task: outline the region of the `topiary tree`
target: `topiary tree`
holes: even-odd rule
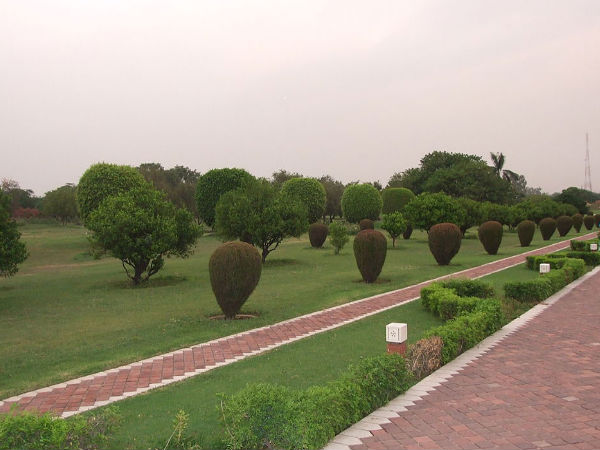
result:
[[[0,276],[8,277],[14,275],[18,270],[18,265],[25,261],[28,255],[25,244],[20,241],[21,233],[18,231],[16,222],[11,219],[11,200],[9,196],[0,191]]]
[[[557,226],[556,220],[550,217],[548,217],[543,219],[539,222],[539,226],[540,230],[543,240],[549,240],[553,234],[556,229],[556,224]]]
[[[517,231],[520,243],[523,248],[529,246],[533,238],[535,231],[535,222],[528,220],[522,220],[517,226]]]
[[[326,204],[326,192],[324,186],[317,179],[311,178],[292,178],[284,183],[281,190],[282,195],[287,195],[303,204],[307,211],[309,224],[315,222],[323,216]]]
[[[594,225],[594,219],[593,215],[587,215],[583,217],[583,221],[584,225],[587,230],[592,230]]]
[[[387,214],[395,212],[402,212],[404,207],[415,197],[415,194],[410,190],[406,188],[399,188],[389,187],[385,189],[381,193],[383,203],[382,212],[383,214]]]
[[[462,224],[465,220],[465,212],[458,202],[448,195],[441,193],[424,193],[417,196],[406,205],[404,215],[408,222],[414,227],[428,231],[435,224],[448,222],[449,223]]]
[[[403,238],[403,239],[407,240],[410,239],[411,236],[413,231],[413,227],[408,223],[407,222],[406,229],[402,234]]]
[[[94,239],[103,248],[116,258],[121,260],[125,272],[135,285],[148,280],[150,276],[155,274],[164,266],[164,258],[171,256],[186,257],[191,254],[192,248],[201,233],[200,227],[194,223],[193,216],[186,210],[177,208],[165,198],[164,193],[154,190],[149,185],[106,198],[88,217],[88,228],[94,232]]]
[[[329,226],[329,238],[330,242],[334,248],[334,254],[338,255],[340,251],[345,245],[349,241],[349,237],[348,232],[343,224],[338,222],[332,222]]]
[[[324,224],[320,223],[312,223],[309,228],[309,240],[312,247],[317,248],[321,248],[326,240],[328,233],[328,226]]]
[[[491,255],[496,255],[499,247],[501,243],[503,234],[503,227],[501,223],[496,221],[487,221],[480,225],[478,231],[478,235],[479,239],[487,253]]]
[[[448,265],[453,257],[457,254],[460,248],[462,234],[458,226],[452,223],[441,223],[432,226],[429,230],[428,239],[429,247],[431,252],[439,265]]]
[[[91,213],[107,198],[127,192],[133,189],[144,188],[149,185],[141,174],[136,169],[129,166],[103,163],[99,163],[93,165],[85,171],[79,181],[76,192],[77,204],[79,210],[79,214],[83,224],[87,226],[87,222]]]
[[[405,219],[399,211],[383,215],[383,222],[381,228],[389,233],[393,241],[393,247],[395,247],[395,242],[396,238],[406,231],[407,225]]]
[[[562,237],[566,235],[571,229],[573,225],[573,221],[572,217],[568,216],[561,216],[556,219],[556,227],[559,233],[559,236]]]
[[[581,229],[583,222],[583,215],[578,213],[572,216],[573,223],[573,227],[574,227],[577,233],[579,233]]]
[[[223,168],[219,169],[213,169],[199,177],[196,189],[196,199],[199,217],[210,227],[214,227],[215,221],[215,208],[221,196],[226,193],[241,187],[243,183],[254,179],[254,177],[245,170],[237,168]]]
[[[257,285],[260,279],[262,267],[261,257],[256,248],[246,242],[228,242],[215,249],[209,261],[209,270],[212,289],[219,305],[224,314],[226,319],[234,319]]]
[[[381,212],[383,202],[380,193],[375,187],[370,184],[353,184],[346,187],[343,194],[341,203],[343,214],[347,221],[353,223],[357,223],[362,219],[370,219],[374,221],[378,219]]]
[[[385,260],[387,249],[387,241],[384,235],[378,231],[370,229],[366,229],[359,232],[355,237],[353,247],[357,266],[363,278],[366,283],[372,283],[376,281],[382,269]]]
[[[374,222],[370,219],[361,219],[359,223],[359,230],[372,229],[376,228]]]

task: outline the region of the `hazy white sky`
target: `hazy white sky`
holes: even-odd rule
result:
[[[461,0],[457,1],[255,1],[1,0],[0,13],[0,178],[12,178],[39,194],[69,182],[76,182],[87,166],[100,161],[134,165],[158,161],[168,168],[181,163],[203,173],[215,167],[242,167],[260,177],[282,168],[312,176],[329,174],[345,182],[354,180],[386,182],[394,172],[417,166],[421,157],[432,150],[472,153],[489,159],[489,152],[504,152],[507,168],[525,175],[529,183],[550,192],[583,184],[586,130],[590,135],[593,189],[600,192],[600,0],[512,1]]]

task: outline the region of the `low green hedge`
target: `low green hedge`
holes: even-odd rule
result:
[[[591,266],[596,266],[600,265],[600,252],[582,251],[574,251],[566,253],[566,257],[571,258],[582,259],[586,265]]]
[[[404,358],[394,354],[386,354],[366,359],[352,367],[339,379],[324,386],[316,386],[303,390],[293,390],[287,387],[268,384],[253,384],[233,395],[225,396],[222,405],[222,419],[225,430],[224,437],[228,449],[259,449],[270,448],[293,449],[321,448],[338,433],[405,391],[413,384],[413,377],[407,369]]]
[[[492,298],[495,294],[494,288],[488,283],[478,280],[457,278],[433,283],[421,290],[421,301],[424,307],[447,321],[459,314],[472,311],[476,303],[482,298]]]
[[[528,269],[538,271],[540,264],[545,263],[550,264],[551,269],[558,269],[562,268],[566,260],[566,254],[549,254],[545,255],[526,256],[526,265]]]
[[[600,244],[600,240],[598,239],[593,239],[585,241],[572,239],[570,242],[570,246],[571,250],[576,251],[590,251],[590,245],[591,243]]]

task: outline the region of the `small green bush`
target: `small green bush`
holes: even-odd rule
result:
[[[550,264],[551,269],[559,269],[563,267],[567,259],[566,255],[562,254],[548,254],[546,255],[531,255],[526,257],[526,265],[528,269],[532,270],[539,271],[539,267],[541,263],[546,263]]]
[[[406,225],[406,230],[404,231],[402,235],[404,240],[409,240],[411,236],[413,231],[413,227],[409,224]]]
[[[519,223],[517,227],[517,231],[520,243],[522,247],[526,247],[530,245],[534,235],[536,226],[534,221],[528,220],[524,220]]]
[[[443,287],[453,289],[456,293],[456,294],[462,297],[468,297],[491,298],[495,296],[495,291],[493,287],[490,283],[478,279],[458,278],[453,278],[440,282]]]
[[[579,233],[583,224],[583,216],[580,214],[578,213],[572,216],[573,223],[573,226],[576,232]]]
[[[354,253],[358,269],[366,283],[374,283],[381,272],[386,257],[387,247],[387,241],[385,237],[381,232],[375,230],[367,229],[359,232],[354,239]]]
[[[580,240],[572,239],[570,242],[570,246],[571,250],[576,251],[590,251],[590,244],[594,243],[600,246],[600,239]]]
[[[478,235],[479,239],[487,253],[491,255],[496,255],[502,240],[503,231],[503,227],[501,223],[496,221],[487,221],[480,225],[478,231]]]
[[[568,258],[580,259],[584,261],[586,265],[594,267],[600,265],[600,253],[596,251],[595,252],[585,251],[573,251],[566,254]]]
[[[312,223],[309,228],[309,240],[312,247],[317,248],[321,248],[326,240],[328,233],[328,226],[324,224],[320,223]]]
[[[324,187],[317,179],[311,178],[304,178],[296,177],[288,180],[282,185],[281,194],[289,196],[303,204],[306,208],[308,216],[309,223],[314,223],[323,216],[326,204],[326,192]]]
[[[457,254],[460,248],[462,234],[457,226],[452,223],[443,223],[434,225],[430,228],[428,236],[429,247],[431,252],[439,265],[448,265],[453,257]]]
[[[233,319],[254,290],[260,279],[262,267],[262,259],[255,247],[244,242],[228,242],[217,248],[213,253],[209,261],[209,270],[212,289],[219,305],[227,319]]]
[[[559,216],[556,220],[556,226],[560,237],[564,237],[570,231],[573,226],[573,221],[572,217],[568,216]]]
[[[415,194],[410,190],[406,188],[392,188],[394,187],[384,189],[381,194],[383,203],[382,212],[383,214],[387,214],[395,212],[402,212],[403,208],[415,197]]]
[[[381,225],[382,229],[388,232],[393,241],[393,247],[395,247],[395,242],[398,236],[405,232],[407,226],[406,222],[401,213],[397,211],[392,213],[386,214],[383,215],[383,221]]]
[[[445,320],[449,320],[459,315],[473,311],[481,299],[493,297],[495,293],[493,287],[487,283],[478,280],[460,279],[453,279],[445,281],[433,283],[421,290],[421,300],[424,307]]]
[[[594,225],[594,217],[590,215],[587,215],[583,217],[583,221],[584,225],[587,230],[592,230],[592,229]]]
[[[368,218],[374,221],[378,219],[381,212],[383,202],[380,193],[375,187],[370,184],[354,184],[346,187],[342,196],[341,205],[344,217],[348,222],[357,223],[362,219]]]
[[[550,239],[554,233],[556,229],[556,220],[552,218],[548,217],[543,219],[539,222],[539,226],[542,237],[545,241]]]
[[[346,228],[342,223],[336,222],[332,222],[329,226],[329,240],[331,244],[334,248],[334,254],[338,255],[340,251],[345,245],[349,240],[349,236],[348,232]]]
[[[371,230],[375,229],[375,225],[372,219],[361,219],[359,223],[359,229],[360,231],[368,229],[372,229]]]

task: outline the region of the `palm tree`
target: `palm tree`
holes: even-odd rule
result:
[[[502,173],[502,171],[505,161],[505,157],[502,152],[498,153],[492,153],[494,152],[490,153],[493,165],[494,172],[495,172],[498,177],[500,177]]]

